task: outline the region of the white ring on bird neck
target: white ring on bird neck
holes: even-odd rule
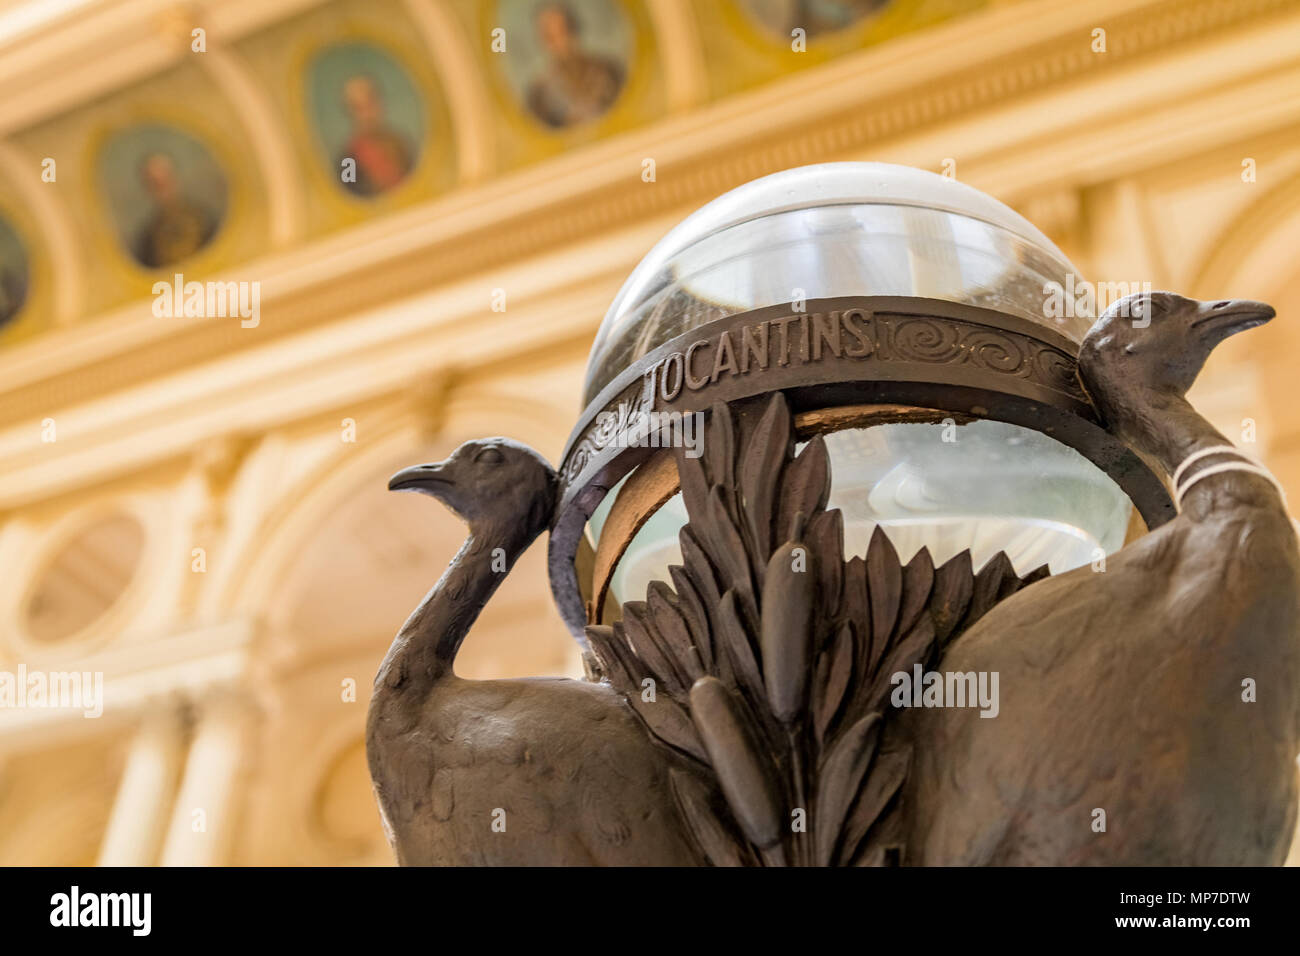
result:
[[[1234,446],[1225,444],[1205,448],[1194,452],[1184,459],[1174,472],[1171,479],[1172,486],[1177,489],[1182,476],[1192,464],[1207,457],[1219,454],[1231,454],[1241,458],[1247,457]]]
[[[1284,507],[1286,506],[1286,494],[1281,484],[1272,474],[1262,467],[1245,461],[1225,463],[1209,467],[1197,473],[1181,488],[1175,488],[1175,507],[1181,513],[1183,499],[1189,490],[1202,479],[1216,475],[1236,471],[1249,473],[1263,478],[1272,483],[1278,492]]]

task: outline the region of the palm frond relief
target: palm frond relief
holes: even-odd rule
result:
[[[700,774],[674,772],[674,796],[705,861],[718,865],[889,865],[905,855],[895,813],[911,761],[910,746],[891,731],[891,675],[935,662],[943,648],[1004,598],[1048,573],[1045,566],[1021,578],[1001,551],[976,574],[968,551],[936,567],[924,548],[904,566],[883,530],[876,528],[865,555],[843,560],[843,522],[839,510],[826,510],[832,479],[825,442],[817,435],[796,455],[793,417],[779,392],[754,416],[737,416],[723,403],[710,409],[700,458],[677,454],[677,469],[689,521],[680,531],[683,565],[670,568],[671,583],[653,581],[644,600],[625,603],[621,622],[586,628],[603,676],[621,693],[655,739],[699,764]]]

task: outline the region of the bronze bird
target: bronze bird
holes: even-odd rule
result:
[[[865,553],[844,561],[842,516],[828,507],[831,462],[820,436],[798,451],[793,415],[780,392],[752,403],[715,404],[709,413],[702,459],[677,454],[677,472],[689,522],[680,532],[682,563],[622,608],[621,621],[587,628],[596,683],[554,680],[464,682],[451,673],[454,656],[473,620],[516,558],[549,523],[556,476],[537,454],[504,438],[467,443],[444,463],[401,471],[389,486],[432,493],[468,521],[470,536],[447,572],[403,627],[378,674],[367,727],[371,773],[393,845],[402,863],[822,865],[969,864],[1216,864],[1281,862],[1294,823],[1300,698],[1300,556],[1279,492],[1193,410],[1184,397],[1212,348],[1226,336],[1271,318],[1269,307],[1247,302],[1199,303],[1162,293],[1119,302],[1083,341],[1079,373],[1108,429],[1179,481],[1182,514],[1110,558],[1103,572],[1087,567],[1044,580],[1045,568],[1020,578],[1004,553],[975,570],[966,552],[936,567],[924,549],[904,565],[880,528]],[[974,708],[904,709],[892,705],[894,677],[918,669],[999,674],[1000,700],[992,720]]]
[[[377,674],[368,714],[367,751],[374,789],[397,861],[406,865],[459,864],[563,865],[628,863],[674,865],[695,863],[694,850],[676,822],[668,776],[675,760],[654,746],[621,698],[606,684],[560,679],[468,681],[453,674],[454,657],[475,619],[519,556],[550,523],[556,492],[555,474],[533,450],[505,438],[464,443],[444,462],[402,470],[389,481],[389,489],[417,491],[439,499],[468,523],[469,535],[450,566],[400,630]]]
[[[1178,517],[1109,557],[1103,572],[1084,567],[1039,582],[1000,603],[948,649],[936,670],[1000,672],[1001,707],[995,720],[961,708],[914,710],[907,720],[916,758],[906,788],[907,862],[918,864],[1260,865],[1283,862],[1295,821],[1300,733],[1300,571],[1296,536],[1278,491],[1265,476],[1237,469],[1195,476],[1242,457],[1223,451],[1192,456],[1230,444],[1184,398],[1212,349],[1229,335],[1264,323],[1274,315],[1270,306],[1248,301],[1199,302],[1162,292],[1122,300],[1107,310],[1083,341],[1078,373],[1109,430],[1172,476],[1186,462],[1179,485],[1187,489]]]

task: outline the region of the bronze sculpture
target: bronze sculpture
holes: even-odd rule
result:
[[[907,798],[913,809],[909,844],[918,862],[1185,865],[1281,864],[1290,843],[1297,798],[1295,757],[1300,748],[1300,617],[1296,537],[1277,490],[1264,476],[1242,469],[1208,473],[1241,455],[1219,450],[1193,460],[1182,487],[1202,469],[1208,476],[1183,496],[1181,516],[1113,554],[1102,574],[1086,567],[1052,578],[998,608],[953,648],[944,666],[960,671],[996,666],[1002,673],[1004,720],[968,721],[956,710],[917,711],[918,760]],[[1196,453],[1229,445],[1183,398],[1211,350],[1225,337],[1269,320],[1274,310],[1255,302],[1202,303],[1158,292],[1149,298],[1149,326],[1140,328],[1112,309],[1091,330],[1080,353],[1080,375],[1110,429],[1172,475]],[[1259,683],[1258,702],[1243,701],[1243,680]],[[1106,813],[1106,832],[1090,827],[1098,808]]]
[[[447,572],[404,626],[377,676],[368,727],[370,773],[399,861],[406,863],[579,863],[770,865],[1280,863],[1295,821],[1300,635],[1295,537],[1271,482],[1234,455],[1182,397],[1217,341],[1273,314],[1259,303],[1202,303],[1160,293],[1116,303],[1095,325],[1078,356],[1078,378],[1110,435],[1189,487],[1182,515],[1113,555],[1106,570],[1018,576],[1002,553],[975,573],[967,553],[936,568],[924,550],[904,566],[879,530],[864,555],[844,561],[840,515],[826,508],[831,476],[823,442],[815,435],[796,456],[794,419],[782,390],[713,403],[701,459],[676,455],[676,472],[690,520],[681,533],[683,563],[613,622],[588,625],[590,680],[460,681],[450,671],[459,642],[518,554],[558,517],[556,475],[533,451],[503,439],[467,443],[443,464],[401,471],[389,485],[436,495],[470,523],[470,537]],[[898,710],[889,704],[894,675],[917,668],[1002,672],[1006,697],[995,721],[962,709]],[[1258,703],[1242,700],[1246,680],[1259,684]],[[1148,326],[1126,322],[1135,305],[1151,318]],[[1129,451],[1108,456],[1133,476]]]
[[[675,833],[666,776],[672,763],[656,752],[611,687],[572,680],[463,681],[451,673],[455,654],[477,615],[516,560],[549,522],[556,490],[553,469],[534,451],[504,438],[464,444],[446,462],[408,469],[392,477],[390,489],[420,491],[438,498],[469,523],[470,535],[449,568],[401,629],[376,678],[367,727],[367,751],[376,794],[389,838],[401,864],[582,864],[626,862],[629,856],[646,863],[679,864],[691,861],[689,847]]]

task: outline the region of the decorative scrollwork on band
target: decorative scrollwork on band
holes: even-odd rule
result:
[[[907,361],[933,364],[964,365],[1029,380],[1078,400],[1086,400],[1075,374],[1076,360],[1063,350],[1023,334],[995,329],[944,317],[908,317],[901,319],[879,315],[876,320],[885,329],[890,357]]]
[[[962,329],[954,323],[939,321],[929,317],[910,317],[899,320],[877,316],[876,321],[888,331],[889,353],[890,357],[912,361],[936,364],[954,364],[963,361],[966,357],[962,340]]]
[[[953,303],[860,297],[809,302],[806,313],[775,306],[717,319],[681,335],[638,361],[624,374],[637,376],[590,414],[565,456],[560,473],[564,486],[571,486],[648,411],[700,408],[716,399],[729,400],[741,391],[755,392],[858,378],[864,381],[919,380],[915,366],[953,369],[934,381],[967,382],[996,391],[1006,391],[1008,377],[1021,381],[1044,400],[1077,414],[1087,414],[1089,402],[1076,378],[1072,343],[1023,319]],[[934,312],[910,312],[918,306]]]
[[[572,483],[584,470],[599,452],[616,443],[641,415],[652,410],[655,404],[654,375],[645,375],[626,389],[615,399],[607,404],[604,410],[596,415],[589,429],[567,454],[561,470],[561,479],[566,485]]]

